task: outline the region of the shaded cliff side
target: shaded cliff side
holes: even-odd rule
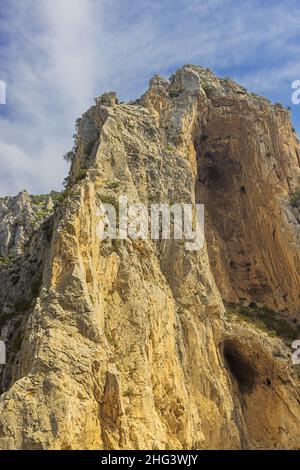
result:
[[[14,228],[10,229],[18,259],[6,258],[0,267],[1,338],[8,343],[8,364],[1,369],[0,421],[0,449],[113,449],[300,448],[300,393],[297,367],[292,365],[290,344],[300,333],[300,243],[298,192],[300,186],[299,143],[291,126],[288,111],[248,92],[230,80],[219,80],[207,69],[189,65],[177,71],[169,81],[157,76],[151,80],[149,89],[137,102],[118,104],[114,92],[103,95],[78,123],[78,132],[67,188],[53,207],[48,205],[43,217],[26,236],[18,237]],[[181,240],[100,240],[97,234],[99,219],[97,211],[101,202],[116,202],[119,195],[126,194],[129,203],[178,202],[205,203],[206,227],[206,245],[201,251],[187,251]],[[6,240],[3,230],[0,225],[0,240]]]

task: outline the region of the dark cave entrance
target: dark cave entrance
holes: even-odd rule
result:
[[[208,180],[209,186],[210,186],[216,183],[220,180],[222,176],[220,170],[216,167],[210,166],[207,168]]]
[[[244,356],[239,345],[233,340],[225,340],[223,344],[223,354],[225,361],[227,367],[230,373],[231,377],[235,380],[238,385],[239,389],[241,393],[251,393],[256,383],[257,376],[257,372],[250,363],[248,359]]]

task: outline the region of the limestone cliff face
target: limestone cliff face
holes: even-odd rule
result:
[[[31,237],[48,215],[49,216],[52,212],[54,204],[52,197],[56,194],[49,195],[37,196],[31,196],[25,191],[21,191],[16,197],[10,197],[0,198],[0,255],[2,264],[8,264],[13,257],[16,257],[23,252],[24,245]]]
[[[118,104],[114,93],[104,94],[80,120],[77,143],[67,187],[52,215],[46,214],[44,220],[28,238],[18,260],[4,265],[1,272],[1,338],[8,342],[9,360],[1,370],[0,425],[0,449],[181,449],[300,448],[300,404],[299,379],[290,357],[289,338],[299,331],[299,217],[297,208],[291,206],[291,196],[300,188],[299,144],[292,130],[287,111],[247,92],[229,80],[218,80],[209,70],[186,65],[168,81],[156,76],[151,80],[149,90],[136,103]],[[125,194],[129,203],[178,202],[204,202],[206,207],[206,245],[201,251],[186,251],[184,244],[175,240],[153,241],[149,240],[101,241],[97,234],[99,205]],[[263,313],[274,322],[277,335],[261,329],[257,321],[239,314],[246,305],[254,316]]]

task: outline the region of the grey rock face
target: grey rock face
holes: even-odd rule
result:
[[[11,197],[5,197],[0,199],[0,257],[3,257],[2,264],[10,257],[20,255],[23,251],[25,242],[31,237],[33,233],[41,224],[53,211],[53,201],[50,195],[30,196],[26,190],[22,190],[17,196]]]

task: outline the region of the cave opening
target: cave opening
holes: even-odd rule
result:
[[[213,182],[211,183],[218,181],[221,177],[221,175],[218,169],[214,167],[208,167],[208,172],[209,182]]]
[[[225,361],[227,367],[230,373],[231,377],[235,380],[238,385],[240,392],[244,394],[247,393],[251,393],[255,385],[257,376],[257,372],[244,355],[239,344],[232,340],[226,340],[223,345],[223,354]]]

